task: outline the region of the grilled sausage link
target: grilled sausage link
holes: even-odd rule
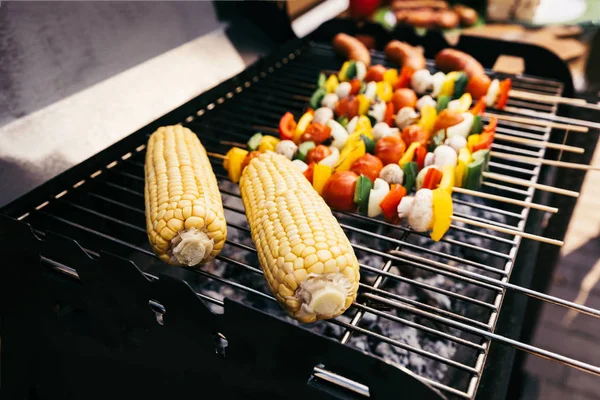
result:
[[[485,74],[485,71],[482,65],[474,58],[468,54],[458,50],[448,48],[440,51],[437,55],[435,61],[437,68],[444,72],[457,71],[464,71],[469,78],[476,76]]]
[[[354,37],[343,33],[339,33],[334,38],[332,44],[335,51],[340,55],[349,60],[361,61],[368,67],[371,63],[371,57],[368,49],[361,41]]]
[[[472,26],[477,22],[478,16],[477,12],[472,8],[462,5],[455,5],[453,8],[460,18],[461,23],[466,26]]]
[[[426,68],[426,63],[422,48],[414,47],[406,43],[396,40],[392,40],[385,46],[385,55],[392,61],[403,66],[407,66],[415,71]]]

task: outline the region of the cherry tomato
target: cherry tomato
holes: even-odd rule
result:
[[[358,177],[353,171],[340,171],[335,173],[329,178],[325,184],[322,192],[322,196],[327,204],[333,209],[341,211],[353,211],[356,207],[354,200],[354,196],[356,184]]]
[[[248,153],[242,162],[241,169],[243,171],[245,167],[249,164],[252,159],[259,156],[262,153],[259,151],[253,151]]]
[[[379,176],[380,171],[384,167],[382,161],[377,157],[368,153],[353,162],[350,170],[360,176],[362,174],[369,178],[373,183]]]
[[[485,96],[491,83],[490,78],[484,74],[480,74],[482,75],[477,75],[470,77],[466,88],[466,92],[470,93],[474,99],[478,99]]]
[[[350,94],[353,95],[357,95],[359,92],[361,88],[361,84],[362,84],[360,80],[355,78],[350,81],[351,89]]]
[[[376,142],[375,150],[375,154],[381,161],[385,165],[394,163],[398,163],[398,162],[406,150],[406,146],[403,140],[397,135],[393,135],[391,136],[387,136],[380,139]]]
[[[417,101],[417,97],[415,93],[412,89],[406,88],[402,88],[396,90],[393,95],[391,100],[394,105],[394,111],[397,113],[401,108],[406,107],[410,107],[414,108]]]
[[[308,181],[312,183],[313,180],[314,170],[315,163],[311,163],[307,166],[309,167],[303,172],[304,176],[308,179]]]
[[[323,159],[331,154],[332,154],[332,152],[330,148],[324,145],[319,145],[309,151],[306,158],[306,162],[307,164],[320,162]]]
[[[331,135],[331,129],[329,126],[318,123],[312,122],[307,128],[300,138],[300,142],[313,141],[317,145],[321,144],[328,139]]]
[[[434,132],[435,132],[441,129],[445,129],[452,126],[456,125],[462,122],[464,118],[461,114],[447,109],[443,109],[437,117],[434,128]]]
[[[411,125],[404,128],[401,135],[404,142],[408,146],[414,142],[418,142],[422,144],[422,145],[426,145],[429,138],[428,132],[424,130],[422,126],[416,125]]]
[[[359,105],[359,100],[354,96],[349,96],[340,100],[337,104],[334,111],[337,117],[345,116],[349,120],[358,115]]]
[[[279,123],[279,128],[280,138],[283,140],[293,140],[294,133],[296,126],[296,122],[294,119],[294,115],[290,112],[286,112],[281,119]]]
[[[369,67],[367,70],[364,81],[367,82],[373,81],[378,82],[383,80],[383,76],[386,70],[386,68],[382,65],[377,64],[379,65],[374,65]]]

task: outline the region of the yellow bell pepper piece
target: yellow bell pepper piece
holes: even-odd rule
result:
[[[455,175],[454,181],[454,185],[458,187],[462,187],[463,185],[465,173],[467,169],[467,165],[472,161],[471,153],[468,148],[465,147],[460,149],[458,154],[457,165],[454,171]]]
[[[325,84],[325,88],[328,93],[334,93],[339,83],[338,77],[335,75],[331,75],[327,80]]]
[[[245,158],[249,151],[236,147],[232,147],[226,155],[223,166],[228,172],[229,179],[234,183],[238,182],[241,176],[242,172],[242,164]]]
[[[333,172],[332,168],[327,165],[317,163],[314,165],[313,178],[313,188],[321,195],[324,186],[326,182],[332,174]]]
[[[350,65],[350,61],[346,61],[342,66],[338,74],[338,77],[340,82],[348,80],[346,78],[346,77],[348,69]]]
[[[418,142],[413,142],[408,148],[404,154],[401,158],[398,163],[400,167],[402,167],[407,163],[413,161],[415,152],[417,148],[419,148],[421,144]]]
[[[455,182],[455,165],[443,165],[442,172],[442,178],[438,188],[448,191],[451,195]]]
[[[418,125],[424,128],[427,132],[431,133],[434,128],[437,116],[437,112],[435,107],[430,105],[422,106],[421,113],[421,117],[418,123]]]
[[[478,143],[479,143],[480,138],[480,134],[474,134],[467,137],[467,147],[468,149],[472,154],[473,150],[473,146]]]
[[[335,168],[335,172],[342,171],[349,171],[353,163],[358,159],[366,154],[366,147],[364,142],[359,138],[358,141],[353,141],[350,145],[346,145],[340,154],[340,158]]]
[[[389,83],[392,87],[393,88],[397,82],[398,80],[398,72],[395,68],[391,68],[387,70],[386,70],[383,75],[383,81],[385,81]]]
[[[280,140],[277,138],[273,136],[269,135],[264,135],[259,145],[258,151],[262,153],[262,152],[271,151],[275,151],[275,149]]]
[[[432,191],[433,203],[433,214],[434,214],[432,231],[429,236],[436,242],[442,238],[449,228],[451,223],[451,218],[453,211],[453,206],[451,194],[447,191],[439,188]]]
[[[368,111],[369,110],[370,102],[368,98],[363,94],[359,94],[356,96],[359,102],[359,108],[358,113],[360,116],[364,116]],[[370,120],[369,123],[370,125]]]
[[[454,91],[454,87],[456,78],[458,77],[459,73],[458,71],[452,71],[447,74],[444,82],[442,85],[439,95],[445,95],[452,96]]]
[[[308,111],[300,118],[296,126],[296,127],[293,139],[294,143],[298,144],[300,140],[300,138],[305,131],[309,124],[311,123],[314,116],[314,112],[312,111]]]
[[[373,138],[371,134],[372,127],[371,122],[368,117],[364,116],[360,116],[357,121],[355,129],[355,131],[360,131],[358,130],[366,131],[369,135],[369,136],[372,140]]]
[[[472,102],[472,98],[471,94],[467,92],[462,95],[458,100],[460,105],[460,108],[456,111],[460,113],[466,112],[470,109]]]
[[[387,103],[389,101],[390,101],[393,95],[393,88],[392,86],[389,82],[385,81],[381,81],[376,83],[376,93],[379,98],[383,101]]]

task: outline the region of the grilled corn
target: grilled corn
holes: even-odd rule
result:
[[[227,234],[227,230],[222,203],[216,179],[205,150],[197,136],[190,130],[180,125],[159,127],[149,138],[145,162],[145,211],[148,238],[153,250],[161,260],[174,265],[193,266],[211,261],[223,248]]]
[[[253,159],[244,170],[240,182],[240,191],[261,266],[270,289],[280,304],[293,318],[306,323],[332,318],[343,313],[355,300],[359,282],[359,265],[351,244],[324,200],[312,187],[310,183],[286,157],[272,152],[266,152]]]

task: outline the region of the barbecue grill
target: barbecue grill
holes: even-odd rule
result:
[[[0,210],[0,253],[7,262],[0,268],[2,301],[2,398],[97,398],[134,396],[152,398],[210,393],[226,398],[250,393],[273,398],[391,398],[448,399],[505,398],[516,348],[600,375],[600,368],[528,345],[518,339],[527,300],[545,301],[600,317],[600,311],[543,294],[543,282],[551,270],[543,257],[543,273],[535,266],[537,253],[557,257],[555,247],[456,222],[440,243],[407,228],[352,213],[334,212],[353,244],[361,265],[362,280],[358,300],[345,314],[333,320],[302,326],[285,315],[269,292],[258,263],[237,186],[228,181],[221,159],[211,158],[223,198],[229,232],[228,243],[216,260],[198,269],[171,268],[157,259],[150,249],[145,231],[143,186],[145,146],[148,136],[161,125],[181,123],[196,132],[209,152],[223,154],[235,143],[244,143],[256,131],[276,135],[278,120],[287,110],[300,117],[321,71],[339,69],[341,62],[329,44],[335,32],[372,34],[380,50],[392,37],[424,46],[429,58],[448,43],[433,33],[420,37],[409,31],[386,32],[373,25],[334,19],[303,40],[284,37],[285,45],[238,75],[185,104],[27,194]],[[524,207],[454,194],[454,214],[503,227],[562,238],[575,201],[514,185],[488,180],[481,189],[485,192],[562,207],[557,217]],[[552,95],[572,95],[572,84],[566,66],[550,52],[533,46],[464,37],[458,45],[489,67],[499,53],[525,56],[527,74],[512,77],[515,89]],[[586,146],[586,155],[571,155],[497,140],[493,147],[508,153],[589,163],[592,139],[558,130],[520,123],[500,121],[497,131],[508,135]],[[541,164],[492,158],[491,171],[577,190],[584,175],[581,171],[565,173]],[[509,106],[567,118],[566,110],[533,101],[509,100]],[[380,51],[373,51],[373,62],[391,66]]]

